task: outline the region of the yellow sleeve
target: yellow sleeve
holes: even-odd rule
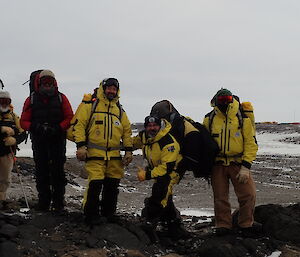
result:
[[[123,128],[123,133],[122,138],[123,144],[126,151],[126,148],[131,148],[131,151],[133,145],[131,136],[132,134],[131,125],[127,115],[126,112],[123,112],[122,116],[121,121]]]
[[[151,170],[151,178],[156,178],[154,177],[162,176],[173,171],[174,171],[176,165],[176,161],[178,157],[180,149],[178,144],[172,143],[163,147],[163,148],[161,151],[161,164],[158,165],[158,166]]]
[[[143,148],[142,137],[141,139],[142,135],[142,134],[139,133],[139,134],[133,137],[132,138],[133,146],[133,150],[141,149]]]
[[[203,124],[208,131],[209,131],[209,117],[204,117],[203,122]]]
[[[75,141],[75,143],[81,145],[85,145],[86,143],[86,130],[91,114],[92,103],[86,103],[78,110],[77,119],[77,123],[74,125],[73,134]]]
[[[258,149],[258,145],[257,145],[253,127],[249,118],[245,118],[243,124],[243,129],[244,145],[244,149],[243,153],[242,160],[251,164],[256,158],[256,156]]]

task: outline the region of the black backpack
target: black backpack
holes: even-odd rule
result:
[[[181,153],[184,157],[182,162],[179,163],[177,171],[183,176],[186,170],[191,170],[196,178],[202,177],[208,179],[210,178],[211,173],[215,158],[219,151],[219,148],[216,142],[212,137],[207,129],[203,125],[198,122],[196,122],[190,118],[182,116],[168,100],[165,100],[158,102],[152,107],[150,116],[156,116],[160,118],[164,118],[168,120],[171,124],[172,128],[170,132],[175,138],[180,145],[181,149]],[[198,130],[190,132],[186,135],[185,130],[185,122],[191,123],[193,127]]]

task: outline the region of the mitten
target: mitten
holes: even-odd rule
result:
[[[250,169],[249,169],[242,165],[239,172],[236,177],[238,179],[239,183],[247,184],[245,183],[247,183],[250,176]]]

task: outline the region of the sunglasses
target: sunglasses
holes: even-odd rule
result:
[[[7,98],[0,98],[0,105],[7,105],[11,104],[11,99]]]
[[[217,99],[217,104],[221,105],[225,105],[233,102],[233,96],[231,95],[221,95],[223,96],[218,96]]]

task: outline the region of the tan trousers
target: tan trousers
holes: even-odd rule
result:
[[[233,185],[235,193],[237,197],[239,204],[239,208],[238,225],[244,228],[253,226],[254,219],[253,215],[255,206],[256,194],[256,190],[253,178],[250,173],[250,178],[246,184],[239,183],[236,177],[240,169],[240,166],[233,164],[228,166],[216,165],[213,167],[212,176],[212,185],[214,196],[214,200],[215,222],[216,227],[232,228],[232,224],[231,207],[229,200],[229,181],[231,181]]]
[[[11,182],[11,172],[13,168],[13,156],[10,154],[3,156],[0,157],[0,200],[6,200],[6,192]]]

